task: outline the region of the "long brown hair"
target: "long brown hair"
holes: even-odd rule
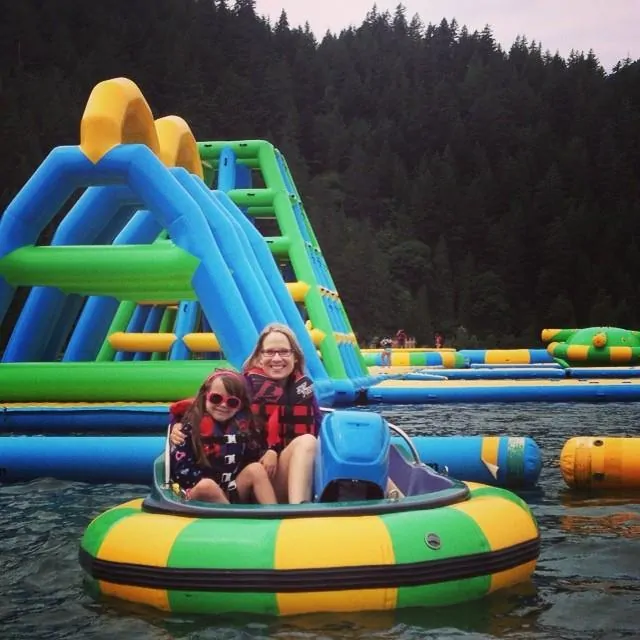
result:
[[[260,430],[251,413],[251,396],[249,387],[243,375],[229,369],[218,369],[203,382],[189,409],[184,413],[183,422],[190,425],[192,430],[191,437],[198,465],[210,467],[210,465],[204,450],[201,432],[201,421],[207,415],[206,406],[206,399],[214,380],[220,379],[226,392],[239,398],[241,402],[240,407],[229,422],[238,421],[240,416],[247,420],[250,433],[254,437],[258,435]]]
[[[278,323],[271,323],[265,327],[259,336],[255,347],[251,355],[248,357],[243,366],[243,371],[246,372],[252,368],[258,366],[265,339],[270,333],[280,333],[287,338],[294,355],[294,372],[303,373],[305,369],[305,358],[301,347],[294,333],[288,326]]]

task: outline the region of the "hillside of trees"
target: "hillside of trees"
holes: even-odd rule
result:
[[[0,31],[0,140],[1,212],[53,147],[78,143],[81,114],[92,87],[101,80],[124,75],[136,81],[157,117],[174,113],[186,118],[198,140],[266,138],[283,150],[357,335],[363,340],[403,327],[425,345],[437,329],[459,346],[537,346],[541,328],[606,325],[640,328],[640,61],[623,60],[607,75],[593,52],[572,54],[568,59],[541,50],[533,35],[518,38],[507,51],[497,45],[490,29],[471,33],[452,16],[427,26],[399,5],[393,14],[370,11],[362,25],[316,39],[308,27],[291,29],[285,13],[272,25],[256,14],[255,0],[113,0],[109,2],[24,0],[3,3]],[[0,330],[0,342],[6,339],[16,308]]]

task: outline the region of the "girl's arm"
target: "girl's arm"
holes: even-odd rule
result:
[[[248,439],[244,448],[242,466],[243,468],[249,464],[260,460],[267,450],[268,448],[264,431],[260,429],[255,424],[247,431]]]
[[[194,452],[191,435],[191,427],[188,425],[183,425],[183,431],[185,435],[184,443],[177,445],[172,444],[170,448],[170,455],[171,477],[179,483],[181,478],[189,478],[190,482],[201,478],[203,474],[197,463]]]

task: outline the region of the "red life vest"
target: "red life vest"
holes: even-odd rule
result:
[[[225,488],[232,481],[243,466],[252,461],[257,461],[264,452],[265,448],[263,442],[259,442],[257,435],[252,434],[249,427],[250,422],[246,414],[238,414],[226,425],[222,425],[208,415],[203,416],[200,422],[200,437],[205,455],[210,465],[210,469],[205,469],[207,477],[212,477],[217,483]],[[174,421],[181,421],[192,404],[193,399],[186,399],[173,403],[169,408]],[[186,428],[191,432],[191,425],[185,424]]]
[[[288,380],[284,386],[266,376],[263,370],[257,367],[249,370],[245,374],[251,385],[253,396],[252,409],[254,413],[262,418],[267,426],[267,440],[270,447],[280,449],[284,448],[297,436],[309,433],[317,436],[316,421],[316,404],[314,396],[312,380],[300,373],[294,373],[293,378]]]
[[[230,444],[228,436],[215,432],[219,431],[219,427],[210,416],[206,415],[201,419],[200,428],[200,433],[204,451],[208,455],[212,454],[216,456],[220,449],[220,445]],[[238,414],[233,421],[237,427],[233,429],[234,435],[231,444],[248,444],[259,447],[259,443],[254,443],[249,430],[249,421],[244,417]],[[193,397],[171,403],[169,409],[173,422],[181,422],[186,412],[191,406],[193,402]]]

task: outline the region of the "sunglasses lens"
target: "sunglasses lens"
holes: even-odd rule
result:
[[[214,405],[218,405],[222,403],[223,401],[223,397],[221,394],[217,393],[211,393],[209,396],[209,402]]]
[[[227,406],[231,409],[235,409],[239,407],[240,405],[240,401],[238,398],[234,397],[228,397],[226,401],[227,402]]]

